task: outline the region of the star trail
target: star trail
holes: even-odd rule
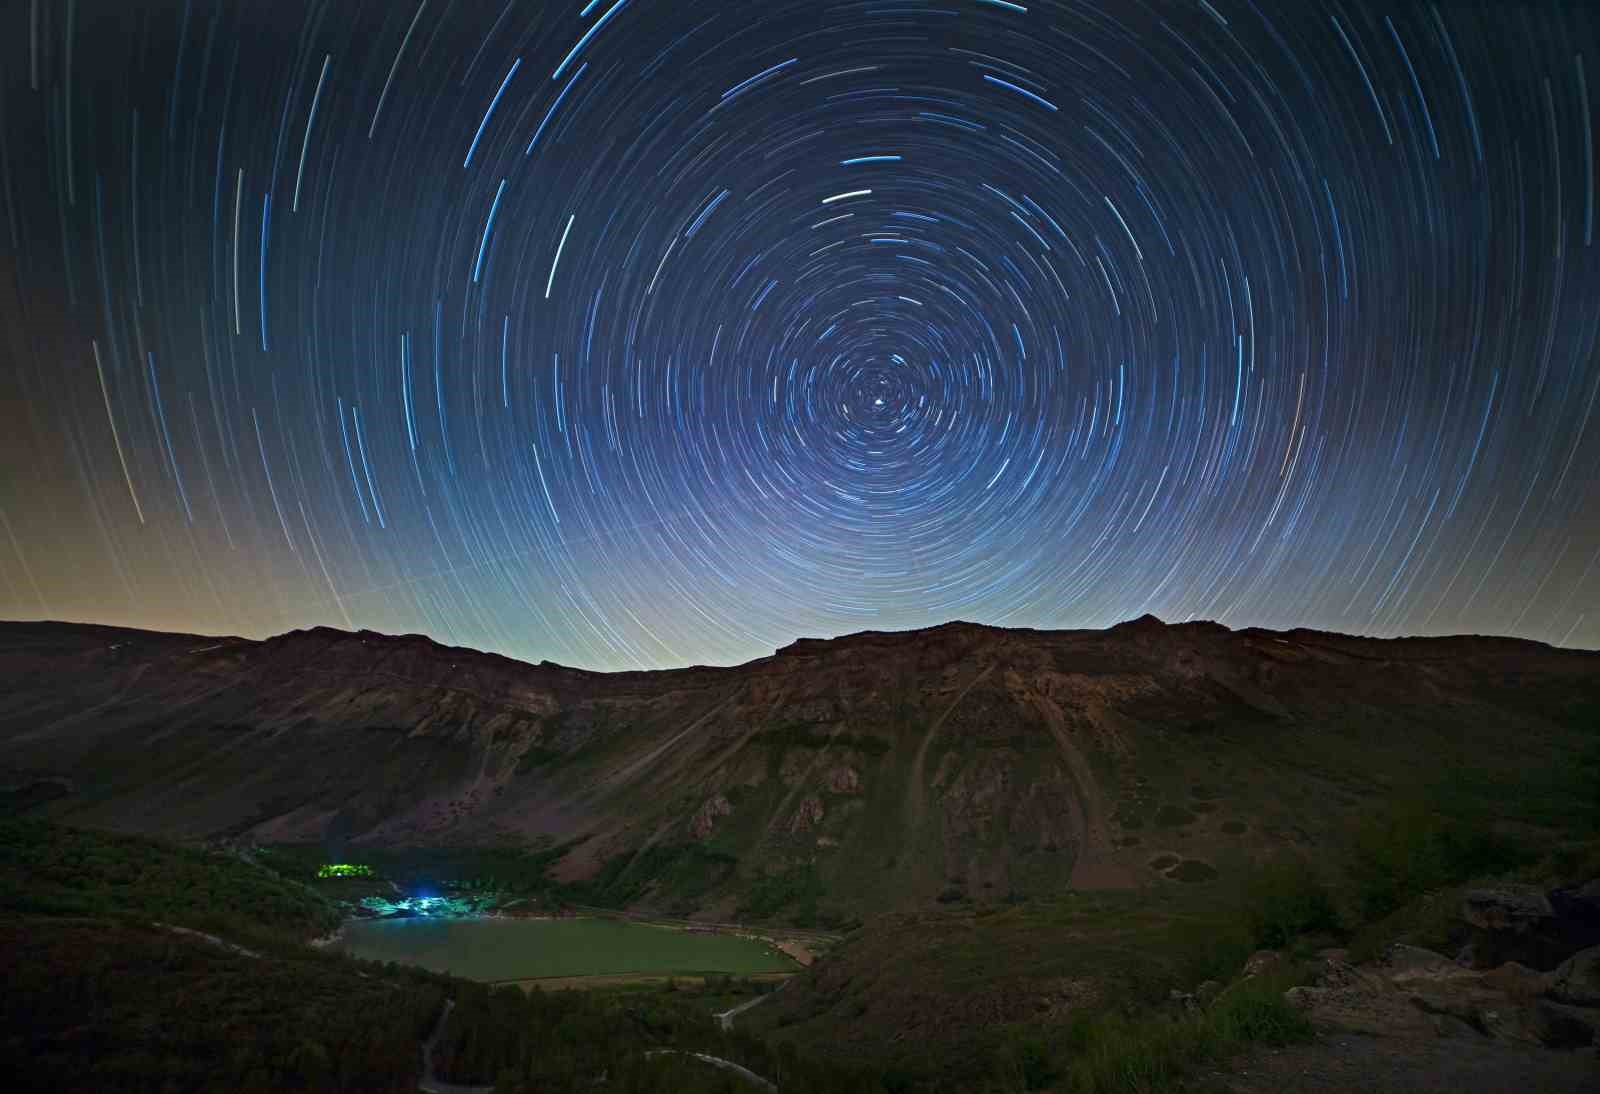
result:
[[[0,614],[258,636],[317,624],[411,633],[519,656],[605,669],[741,662],[802,636],[930,625],[955,618],[1012,626],[1099,627],[1137,615],[1376,634],[1499,633],[1600,647],[1600,284],[1595,146],[1600,13],[1581,4],[1522,5],[948,0],[670,4],[661,0],[15,1],[0,12],[0,411]]]

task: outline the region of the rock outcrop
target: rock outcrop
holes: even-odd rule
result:
[[[1583,950],[1564,961],[1554,972],[1548,992],[1551,998],[1561,1003],[1584,1007],[1600,1007],[1600,945]]]
[[[1559,941],[1583,934],[1556,911],[1547,893],[1529,885],[1504,885],[1467,891],[1459,912],[1462,922],[1477,933],[1473,944],[1457,959],[1405,943],[1389,946],[1380,961],[1359,968],[1331,958],[1320,971],[1315,984],[1291,989],[1285,997],[1324,1026],[1377,1036],[1473,1036],[1558,1049],[1577,1049],[1596,1045],[1600,1027],[1600,945],[1573,952]],[[1487,954],[1518,948],[1532,948],[1542,960],[1559,953],[1561,963],[1547,972],[1511,960],[1489,968],[1473,964]]]
[[[711,836],[719,819],[732,814],[732,805],[724,795],[717,794],[705,802],[690,820],[689,826],[691,834],[697,839],[703,840]]]

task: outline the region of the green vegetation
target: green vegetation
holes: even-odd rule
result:
[[[1167,872],[1167,876],[1171,879],[1186,883],[1196,883],[1210,881],[1218,876],[1217,870],[1209,864],[1199,860],[1187,859],[1182,861],[1174,868]]]
[[[407,892],[492,893],[508,897],[550,895],[557,888],[547,875],[548,867],[568,850],[567,844],[530,849],[520,846],[388,848],[362,847],[362,853],[371,874],[326,877],[320,873],[329,854],[323,845],[282,845],[259,849],[254,856],[263,865],[285,877],[309,882],[320,878],[327,883],[316,886],[318,891],[353,903],[367,894],[393,894],[388,884],[372,884],[376,879],[394,883]]]
[[[563,752],[538,746],[531,746],[520,756],[516,769],[516,774],[526,774],[545,766],[555,763],[565,757]]]
[[[774,1001],[750,1014],[753,1027],[886,1066],[889,1085],[922,1090],[943,1082],[1006,1090],[1147,1091],[1184,1088],[1202,1067],[1217,1065],[1250,1044],[1283,1044],[1309,1035],[1304,1017],[1284,1002],[1283,992],[1304,978],[1318,948],[1344,944],[1353,960],[1366,960],[1397,939],[1448,952],[1462,941],[1458,912],[1463,887],[1507,875],[1550,885],[1600,874],[1600,830],[1578,806],[1589,773],[1580,767],[1528,776],[1531,789],[1459,764],[1442,764],[1433,774],[1328,833],[1314,856],[1288,847],[1258,865],[1242,850],[1208,852],[1216,866],[1165,851],[1146,861],[1152,873],[1195,884],[1155,884],[1140,892],[1070,893],[1004,905],[973,905],[960,890],[948,907],[871,922]],[[1246,956],[1259,947],[1287,954],[1277,970],[1240,981]],[[1205,980],[1227,985],[1208,1003],[1175,1008],[1168,994],[1192,992]],[[1570,805],[1561,823],[1537,824],[1548,813],[1546,794]],[[916,1043],[911,1052],[893,1048],[896,1037]]]
[[[1172,989],[1190,990],[1203,980],[1234,978],[1254,946],[1232,890],[1217,884],[1159,885],[1138,891],[1073,892],[1006,905],[954,904],[943,910],[883,917],[854,932],[792,986],[740,1020],[754,1029],[794,1040],[803,1048],[871,1061],[887,1068],[889,1080],[911,1090],[943,1082],[956,1089],[980,1086],[1041,1059],[1063,1075],[1073,1053],[1062,1026],[1083,1014],[1137,1016],[1161,1013]],[[1037,1051],[1017,1047],[1036,1040]]]
[[[419,1066],[417,1048],[448,997],[458,1002],[438,1050],[443,1077],[512,1091],[742,1089],[740,1081],[681,1054],[698,1050],[743,1062],[791,1090],[1043,1089],[1132,1092],[1177,1087],[1248,1045],[1290,1043],[1308,1031],[1281,997],[1319,947],[1343,943],[1357,960],[1400,938],[1449,952],[1461,888],[1492,877],[1592,877],[1600,867],[1600,718],[1551,708],[1546,722],[1575,732],[1527,740],[1505,730],[1466,732],[1456,755],[1429,722],[1407,738],[1399,715],[1304,731],[1217,718],[1198,750],[1181,729],[1139,737],[1126,770],[1096,752],[1097,778],[1119,778],[1117,821],[1149,842],[1120,861],[1138,869],[1142,890],[1069,893],[1059,882],[1071,862],[1053,846],[988,844],[1007,816],[958,853],[1011,855],[996,884],[941,842],[940,805],[930,796],[925,824],[903,832],[909,728],[891,738],[795,724],[759,734],[750,770],[768,766],[767,783],[727,790],[734,809],[705,841],[665,842],[611,858],[585,883],[556,883],[547,870],[567,846],[361,850],[371,876],[318,876],[340,848],[274,848],[247,862],[236,856],[13,821],[0,826],[0,975],[23,988],[0,1006],[0,1051],[30,1063],[23,1082],[72,1089],[409,1089]],[[731,987],[525,993],[298,947],[338,918],[330,899],[423,909],[444,896],[462,908],[513,897],[528,907],[568,903],[689,909],[713,900],[742,919],[814,923],[896,901],[914,887],[918,903],[869,923],[724,1035],[709,1016],[736,1003]],[[1055,754],[1016,735],[982,738],[952,724],[929,755],[923,777],[931,780],[944,755],[1010,748],[1020,771]],[[841,795],[794,781],[807,766],[785,749],[852,749],[862,789]],[[677,976],[744,967],[680,953],[640,934],[639,952]],[[813,790],[828,807],[825,821],[797,832],[769,819]],[[1290,954],[1271,974],[1238,980],[1246,956],[1260,946]],[[251,948],[254,957],[155,924],[193,927]],[[371,926],[398,932],[456,926],[420,920]],[[861,1072],[807,1062],[807,1053],[856,1061]],[[681,819],[705,801],[700,791],[672,798]],[[598,947],[624,959],[636,943],[625,939]],[[555,948],[574,956],[588,942],[567,940]],[[1211,1001],[1174,1004],[1173,990]],[[816,840],[849,835],[823,851]]]
[[[1259,947],[1276,949],[1285,947],[1300,935],[1335,930],[1339,924],[1331,893],[1311,865],[1297,856],[1269,863],[1248,880],[1245,887],[1245,915],[1253,940]]]
[[[551,1091],[603,1091],[607,1094],[680,1094],[684,1090],[745,1091],[753,1087],[683,1055],[696,1051],[738,1063],[779,1083],[786,1094],[875,1094],[884,1088],[871,1070],[801,1057],[791,1045],[775,1045],[739,1032],[725,1032],[677,992],[631,993],[615,996],[592,993],[522,991],[516,988],[475,985],[458,992],[456,1006],[435,1052],[440,1077],[460,1083],[494,1083],[500,1094],[546,1094]]]
[[[287,1090],[415,1091],[419,1067],[418,1049],[449,990],[443,980],[396,969],[379,976],[304,949],[295,955],[249,956],[152,926],[96,919],[0,918],[0,978],[8,987],[0,996],[0,1054],[10,1061],[13,1089],[122,1091]]]
[[[668,892],[681,904],[693,904],[697,898],[728,879],[737,867],[737,857],[699,843],[655,844],[636,853],[619,854],[608,859],[592,880],[563,887],[559,892],[566,901],[608,908],[623,908],[637,901],[654,887]]]
[[[1180,827],[1193,823],[1196,818],[1195,814],[1188,809],[1176,805],[1166,804],[1160,807],[1155,816],[1155,824],[1159,827],[1169,828]]]
[[[728,1075],[684,1054],[693,1051],[739,1061],[760,1074],[781,1077],[786,1094],[882,1091],[874,1072],[804,1058],[791,1046],[770,1046],[742,1032],[724,1033],[692,992],[616,994],[499,989],[390,963],[382,965],[308,947],[296,940],[328,927],[332,907],[302,884],[235,857],[138,839],[32,823],[5,822],[0,827],[0,1023],[0,1048],[13,1088],[142,1092],[289,1091],[412,1092],[422,1071],[421,1046],[451,999],[456,1003],[436,1048],[436,1072],[449,1080],[497,1085],[497,1090],[607,1094],[744,1089]]]
[[[778,751],[793,747],[817,749],[828,747],[838,751],[854,750],[873,757],[881,756],[890,750],[890,742],[882,737],[871,734],[842,732],[830,734],[809,723],[794,723],[755,734],[752,742],[769,746]]]
[[[495,1084],[500,1091],[580,1091],[592,1094],[720,1089],[717,1073],[684,1068],[684,1061],[645,1055],[662,1049],[700,1051],[742,1062],[762,1075],[785,1074],[784,1091],[879,1091],[871,1072],[800,1059],[745,1035],[722,1033],[688,993],[650,993],[524,992],[511,986],[496,989],[396,966],[379,966],[306,950],[254,957],[157,928],[87,919],[0,918],[0,1041],[14,1089],[122,1091],[414,1091],[421,1068],[420,1044],[434,1026],[446,997],[457,1002],[436,1051],[437,1074],[457,1082]]]
[[[0,891],[8,912],[58,916],[80,916],[174,923],[248,939],[271,938],[305,939],[330,932],[341,918],[334,906],[308,887],[230,854],[179,846],[145,838],[67,828],[29,820],[0,820]]]
[[[1133,1017],[1115,1013],[1086,1016],[1068,1024],[1060,1069],[1072,1094],[1136,1094],[1173,1087],[1201,1064],[1221,1063],[1244,1048],[1255,1044],[1282,1045],[1310,1039],[1312,1030],[1307,1018],[1284,1000],[1284,991],[1295,982],[1293,974],[1261,977],[1239,983],[1206,1009],[1175,1015],[1156,1013]]]
[[[782,910],[792,907],[798,909],[792,918],[796,925],[804,927],[817,925],[817,902],[823,893],[822,884],[813,865],[795,866],[757,879],[750,888],[735,915],[741,920],[761,920],[770,919]]]
[[[1398,803],[1372,816],[1356,831],[1347,870],[1358,915],[1364,920],[1376,920],[1391,913],[1411,899],[1427,891],[1473,878],[1504,873],[1538,857],[1530,846],[1499,833],[1483,813],[1465,809],[1458,803],[1414,799]]]
[[[1201,1066],[1219,1064],[1251,1044],[1283,1045],[1310,1036],[1305,1018],[1285,1002],[1282,993],[1305,977],[1307,968],[1291,961],[1268,974],[1239,980],[1244,960],[1258,944],[1240,886],[1160,886],[1144,892],[1075,893],[1013,905],[895,917],[847,939],[828,962],[750,1016],[752,1028],[885,1065],[890,1089],[967,1089],[1144,1092],[1180,1087]],[[867,1031],[909,1027],[918,1031],[909,1051],[884,1050]],[[1228,984],[1213,999],[1178,1005],[1168,999],[1173,990],[1189,992],[1205,980]],[[1261,913],[1261,923],[1284,918]],[[1048,1003],[1053,1013],[1037,1017]]]

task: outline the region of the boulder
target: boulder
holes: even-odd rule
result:
[[[1478,981],[1481,974],[1433,951],[1401,943],[1394,943],[1385,950],[1382,961],[1388,979],[1397,986],[1423,982],[1456,981]]]
[[[1552,970],[1566,958],[1584,947],[1584,933],[1574,930],[1575,924],[1558,916],[1546,894],[1535,886],[1508,883],[1466,891],[1462,899],[1461,918],[1473,929],[1473,937],[1459,959],[1483,970],[1513,961],[1539,971]]]
[[[1600,877],[1579,885],[1567,887],[1553,891],[1549,895],[1552,906],[1558,916],[1583,923],[1595,928],[1600,928]]]
[[[1471,1024],[1453,1016],[1447,1015],[1432,1015],[1433,1028],[1438,1036],[1481,1040],[1485,1036],[1483,1032]]]
[[[1534,1006],[1529,1004],[1517,1004],[1503,998],[1499,1000],[1481,1004],[1477,1014],[1477,1024],[1486,1034],[1499,1040],[1534,1046],[1546,1043],[1542,1025]]]
[[[1587,1047],[1596,1044],[1600,1023],[1600,1015],[1593,1009],[1566,1005],[1548,1000],[1538,1000],[1533,1009],[1535,1028],[1539,1040],[1548,1047],[1560,1049],[1574,1049]]]
[[[1512,961],[1487,972],[1465,967],[1433,951],[1397,943],[1385,951],[1382,966],[1385,977],[1410,1005],[1434,1018],[1435,1029],[1442,1034],[1458,1033],[1463,1026],[1497,1039],[1531,1045],[1549,1043],[1552,1027],[1566,1031],[1554,1035],[1568,1043],[1576,1035],[1554,1019],[1541,1019],[1533,1003],[1551,980],[1553,974],[1536,972]]]
[[[1508,998],[1522,1002],[1531,1001],[1548,991],[1554,978],[1554,973],[1533,970],[1516,962],[1508,962],[1482,974],[1482,983],[1487,987],[1505,994]]]
[[[1279,952],[1272,950],[1258,950],[1247,959],[1243,967],[1242,974],[1244,978],[1250,978],[1272,970],[1281,965],[1282,957]]]
[[[1422,1013],[1464,1024],[1481,1034],[1500,1040],[1531,1045],[1543,1043],[1532,1004],[1517,1002],[1476,982],[1446,981],[1418,986],[1403,993],[1408,1002]]]
[[[1550,998],[1560,1003],[1583,1007],[1600,1007],[1600,945],[1583,950],[1564,961],[1554,973],[1548,991]]]
[[[1545,893],[1532,885],[1508,884],[1470,890],[1463,895],[1461,917],[1471,926],[1493,933],[1525,934],[1549,923],[1556,915]]]
[[[1381,977],[1356,968],[1341,961],[1329,960],[1314,985],[1291,988],[1285,994],[1286,1001],[1304,1012],[1317,1025],[1373,1036],[1430,1036],[1438,1033],[1435,1024]]]

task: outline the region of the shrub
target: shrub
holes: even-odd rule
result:
[[[1155,815],[1155,822],[1158,827],[1181,827],[1191,823],[1196,819],[1195,814],[1186,809],[1175,805],[1167,804],[1161,806]]]
[[[1528,861],[1527,849],[1495,832],[1487,816],[1462,810],[1448,816],[1423,801],[1400,802],[1362,824],[1355,833],[1349,870],[1360,915],[1367,920],[1381,919],[1424,891],[1476,877],[1507,872]]]
[[[1167,873],[1168,877],[1181,882],[1194,883],[1209,881],[1217,877],[1216,869],[1203,861],[1191,859],[1185,859]]]
[[[1282,997],[1290,976],[1262,976],[1233,986],[1206,1011],[1176,1016],[1157,1014],[1134,1018],[1116,1014],[1080,1018],[1069,1026],[1065,1046],[1070,1056],[1067,1088],[1077,1094],[1137,1094],[1172,1087],[1199,1066],[1224,1060],[1250,1044],[1284,1045],[1309,1039],[1313,1033],[1309,1021]]]
[[[1413,897],[1393,912],[1356,930],[1347,943],[1349,961],[1358,964],[1377,959],[1387,946],[1396,941],[1443,953],[1452,952],[1466,937],[1465,925],[1459,916],[1461,891],[1458,887],[1448,887]]]
[[[817,915],[816,904],[823,894],[822,886],[813,865],[794,866],[780,873],[761,877],[752,884],[743,901],[734,912],[740,921],[770,919],[787,907],[798,907],[794,917],[815,923]]]
[[[1337,928],[1338,919],[1329,891],[1309,864],[1297,857],[1269,863],[1250,879],[1245,890],[1245,917],[1256,946],[1275,949],[1285,947],[1298,935]]]
[[[1252,951],[1258,947],[1238,917],[1221,918],[1179,917],[1172,920],[1165,930],[1167,944],[1175,958],[1172,969],[1178,984],[1189,987],[1207,980],[1225,981],[1237,973]],[[1154,999],[1162,999],[1173,985],[1166,980],[1151,985]]]
[[[1308,1018],[1283,997],[1293,976],[1256,977],[1238,984],[1218,998],[1206,1017],[1220,1041],[1228,1045],[1255,1043],[1280,1046],[1307,1040],[1312,1036],[1313,1030]]]
[[[1600,838],[1593,838],[1583,842],[1564,845],[1553,851],[1548,858],[1547,870],[1559,883],[1581,883],[1600,876]]]
[[[1036,1036],[1012,1032],[993,1050],[991,1070],[995,1079],[1007,1090],[1032,1091],[1050,1089],[1060,1076],[1059,1064],[1047,1044]]]
[[[556,763],[563,758],[564,754],[560,751],[536,745],[532,745],[527,748],[519,759],[516,768],[516,774],[526,774],[542,766]]]

